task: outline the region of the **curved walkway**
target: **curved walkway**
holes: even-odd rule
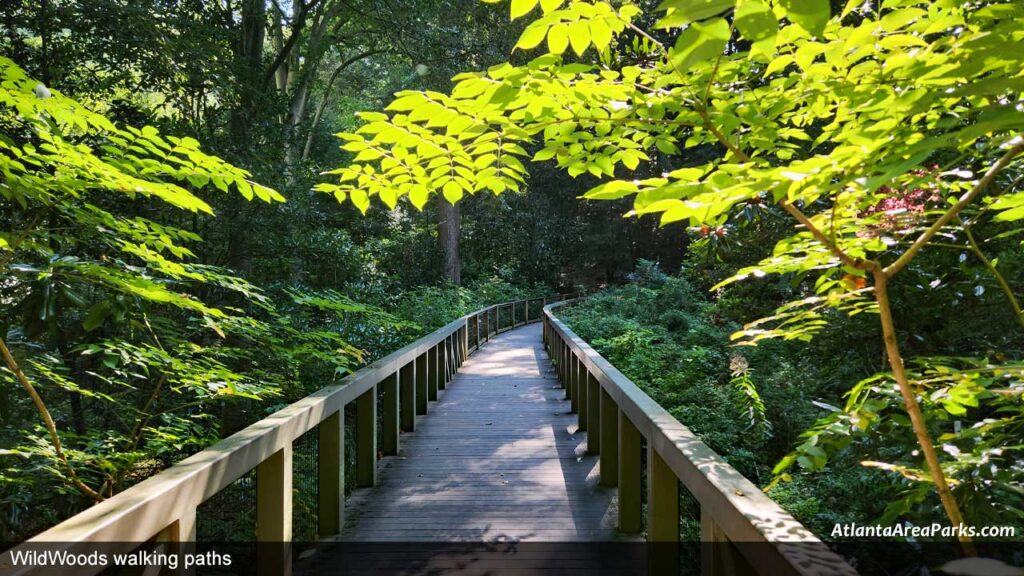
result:
[[[469,357],[454,378],[430,405],[428,415],[417,417],[415,432],[402,435],[399,455],[380,460],[377,486],[355,491],[346,504],[346,527],[340,539],[347,542],[399,542],[616,541],[614,500],[615,490],[598,486],[597,457],[585,455],[586,432],[576,431],[576,414],[569,414],[570,404],[556,378],[542,344],[540,324],[533,324],[498,335]]]

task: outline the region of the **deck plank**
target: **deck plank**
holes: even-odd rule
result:
[[[377,487],[356,490],[347,500],[345,529],[339,539],[346,542],[387,541],[434,542],[564,541],[619,541],[615,528],[614,490],[598,486],[597,457],[585,455],[586,432],[576,431],[576,419],[554,374],[541,342],[540,325],[534,324],[501,334],[486,343],[466,361],[456,376],[430,405],[427,415],[417,417],[416,432],[401,434],[399,455],[380,460]]]

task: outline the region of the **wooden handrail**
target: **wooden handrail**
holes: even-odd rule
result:
[[[619,487],[619,529],[626,532],[641,532],[641,469],[640,436],[647,441],[647,532],[649,541],[677,542],[679,537],[679,482],[686,487],[700,504],[701,517],[702,567],[703,574],[755,573],[806,575],[838,575],[857,574],[851,566],[729,464],[555,316],[553,310],[581,299],[570,299],[546,305],[543,310],[544,340],[560,379],[580,417],[580,428],[588,430],[588,452],[600,454],[601,485]]]
[[[480,339],[516,327],[515,317],[504,329],[498,323],[500,309],[528,303],[527,299],[491,305],[466,315],[347,376],[340,383],[323,388],[165,470],[39,534],[0,556],[0,574],[13,576],[62,573],[62,567],[12,566],[10,552],[44,544],[74,553],[102,543],[107,554],[126,552],[144,541],[195,542],[197,507],[250,471],[257,470],[257,511],[261,516],[256,537],[263,542],[291,542],[291,502],[292,442],[318,426],[320,498],[318,504],[321,536],[338,533],[344,523],[344,407],[353,402],[357,404],[357,486],[374,486],[377,454],[377,390],[398,395],[398,405],[384,408],[385,450],[397,453],[397,429],[412,430],[416,414],[426,414],[428,399],[436,399],[437,389],[445,387],[465,359],[480,347]],[[291,573],[291,559],[286,552],[259,564],[261,572],[278,575]],[[85,576],[103,571],[106,566],[79,566],[75,573]],[[545,303],[576,295],[561,295],[528,300]],[[469,346],[469,330],[475,330],[474,346]],[[540,322],[541,315],[530,322]]]

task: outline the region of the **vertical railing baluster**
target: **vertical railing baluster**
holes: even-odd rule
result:
[[[579,365],[579,360],[574,351],[570,351],[570,357],[568,365],[569,398],[571,405],[570,412],[578,415],[579,409],[579,394],[578,387]]]
[[[642,464],[641,443],[641,436],[638,430],[621,409],[618,413],[619,443],[618,447],[619,465],[618,482],[619,530],[625,533],[638,533],[641,529],[641,468]]]
[[[417,411],[417,401],[420,396],[425,397],[425,384],[422,391],[418,389],[417,383],[418,375],[422,372],[425,377],[427,355],[423,353],[401,368],[399,372],[401,407],[401,430],[412,433],[415,429],[415,418]]]
[[[600,485],[605,486],[616,486],[618,482],[618,427],[619,409],[609,393],[601,386],[600,393],[600,418],[601,422],[600,443]]]
[[[344,435],[345,431],[344,420],[344,407],[325,419],[318,425],[318,526],[319,536],[324,537],[335,535],[340,533],[344,524]]]
[[[447,382],[450,382],[455,372],[455,363],[454,359],[455,345],[455,337],[453,333],[445,339],[445,349],[446,369],[443,389],[447,387]]]
[[[175,520],[153,537],[151,541],[154,545],[151,550],[158,553],[166,553],[178,556],[178,568],[173,570],[165,567],[159,574],[168,576],[189,574],[191,570],[186,570],[184,566],[186,555],[194,553],[197,539],[196,531],[197,511],[195,507],[189,507]]]
[[[434,348],[430,348],[422,354],[422,360],[418,360],[415,373],[416,391],[415,405],[416,407],[416,414],[426,414],[428,409],[428,405],[431,376],[436,360],[433,354]]]
[[[647,474],[648,494],[647,505],[648,541],[655,542],[678,542],[679,536],[679,481],[672,470],[655,449],[652,442],[647,443],[647,459],[648,465]]]
[[[559,369],[559,375],[565,394],[565,399],[569,399],[570,389],[570,385],[568,377],[568,367],[571,361],[568,353],[569,349],[563,338],[560,344],[560,353],[561,355]]]
[[[647,459],[648,464],[647,477],[648,496],[647,501],[647,541],[660,544],[654,547],[649,557],[649,572],[653,574],[679,574],[679,564],[679,481],[672,470],[655,449],[652,442],[648,442]]]
[[[601,387],[599,382],[595,376],[588,372],[587,377],[587,430],[588,434],[587,441],[587,454],[599,454],[601,447],[601,436],[602,430],[601,419],[602,415],[601,406]]]
[[[438,389],[441,390],[445,389],[450,374],[451,364],[449,356],[450,348],[450,335],[441,341],[439,352],[440,356],[440,373],[438,381]]]
[[[384,379],[379,385],[382,391],[382,417],[381,450],[384,455],[397,455],[399,451],[400,413],[399,376],[397,372]]]
[[[376,483],[377,434],[377,408],[376,385],[359,396],[356,400],[356,441],[357,445],[356,456],[356,485],[360,487],[373,487]]]
[[[288,442],[284,447],[259,464],[256,469],[256,513],[257,523],[256,540],[264,545],[258,549],[258,574],[263,575],[291,575],[292,509],[292,446]]]
[[[429,373],[427,399],[432,401],[437,399],[439,383],[443,373],[443,355],[440,350],[443,346],[443,340],[431,348],[431,367]]]
[[[443,382],[447,387],[447,384],[451,379],[454,372],[454,361],[453,357],[454,347],[454,335],[449,335],[445,340],[445,358],[446,364],[445,377]]]
[[[714,519],[710,510],[702,508],[700,514],[700,530],[701,550],[700,563],[702,576],[752,576],[758,573],[742,555],[733,543],[729,541],[727,536]]]
[[[469,342],[469,328],[467,322],[467,326],[462,330],[462,336],[461,340],[462,348],[462,355],[460,363],[460,368],[466,362],[468,358],[470,353]]]
[[[588,383],[588,379],[589,373],[583,360],[578,357],[577,369],[576,386],[578,416],[577,429],[583,431],[588,430],[588,394],[589,390]]]

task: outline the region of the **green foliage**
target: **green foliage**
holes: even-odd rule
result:
[[[773,313],[735,333],[749,345],[775,338],[807,342],[837,318],[877,312],[889,363],[924,460],[923,474],[907,473],[902,464],[888,463],[882,467],[934,485],[949,520],[956,525],[963,517],[949,486],[964,481],[962,468],[942,465],[929,428],[929,409],[914,398],[934,385],[905,370],[894,314],[893,278],[920,274],[921,249],[941,245],[943,235],[973,253],[1003,293],[1015,320],[1024,328],[1024,312],[1005,275],[980,247],[1018,232],[1010,223],[1024,217],[1017,177],[1024,145],[1024,116],[1020,109],[1024,59],[1019,49],[1024,9],[1016,3],[884,2],[879,5],[850,3],[837,14],[825,0],[706,2],[697,0],[661,2],[657,27],[679,32],[663,40],[637,27],[643,10],[627,3],[616,8],[604,1],[549,4],[521,36],[518,47],[527,49],[547,43],[547,51],[522,65],[504,64],[455,76],[452,93],[401,91],[386,113],[364,113],[365,126],[339,136],[360,153],[353,164],[335,171],[339,181],[318,187],[365,210],[374,195],[391,207],[405,194],[420,208],[432,194],[443,194],[452,202],[485,189],[497,194],[524,188],[522,159],[556,162],[570,176],[610,177],[583,196],[597,200],[634,199],[630,215],[658,214],[662,224],[684,221],[721,250],[731,221],[767,204],[799,226],[775,242],[773,252],[755,265],[745,265],[712,288],[775,274],[803,287]],[[1011,428],[1016,420],[974,384],[957,383],[933,392],[946,412],[995,414]],[[608,339],[609,350],[640,357],[661,335],[642,331]],[[828,454],[813,442],[790,460],[820,469]],[[586,59],[595,20],[612,31],[610,42]],[[1019,375],[1011,365],[1006,369],[1009,397],[1019,400]],[[511,7],[513,18],[531,13],[537,2],[516,0]],[[641,160],[657,165],[662,156],[681,158],[660,170],[640,171]],[[1006,450],[1016,441],[1010,436],[1001,437]],[[580,60],[565,57],[570,43]],[[979,225],[990,234],[978,241]]]
[[[192,246],[201,240],[194,232],[130,214],[130,206],[143,202],[177,211],[211,212],[211,206],[197,194],[204,187],[236,191],[247,200],[283,201],[279,193],[249,180],[247,172],[203,152],[194,139],[160,135],[154,128],[120,128],[97,113],[28,77],[8,59],[0,59],[0,113],[5,119],[0,158],[5,177],[0,208],[8,217],[0,258],[5,281],[0,289],[5,313],[0,337],[13,354],[2,369],[5,401],[4,436],[15,443],[0,456],[15,463],[0,474],[0,487],[28,485],[35,496],[56,486],[65,496],[75,491],[94,499],[102,498],[211,443],[234,424],[214,419],[209,411],[227,401],[257,401],[306,394],[300,375],[330,370],[333,378],[346,374],[362,356],[333,329],[319,330],[309,311],[365,316],[375,314],[336,293],[293,295],[294,310],[282,313],[262,290],[220,268],[196,262]],[[198,296],[219,291],[242,299],[253,315],[233,306],[214,307]],[[72,406],[70,417],[54,419],[56,406],[66,399]],[[40,395],[35,405],[12,399],[18,396]],[[4,514],[20,514],[14,503]]]
[[[819,535],[828,536],[835,522],[870,522],[884,514],[885,504],[899,498],[899,488],[879,470],[856,467],[856,455],[837,452],[834,457],[843,464],[828,475],[795,476],[791,482],[772,485],[772,469],[801,432],[812,425],[823,410],[811,403],[830,396],[843,384],[833,365],[842,361],[817,362],[794,344],[772,343],[766,346],[738,350],[729,343],[729,334],[736,325],[725,318],[733,315],[727,297],[712,301],[683,276],[667,276],[652,263],[640,263],[633,284],[600,292],[559,314],[582,337],[742,473],[769,490],[769,494]],[[643,287],[653,277],[659,279],[655,288]],[[852,499],[847,496],[854,490],[865,497]],[[687,330],[672,326],[685,321]],[[934,518],[915,509],[920,518]]]
[[[356,111],[380,106],[393,90],[450,90],[450,76],[468,62],[485,67],[504,59],[526,25],[474,0],[410,0],[391,5],[372,0],[330,0],[302,3],[120,2],[77,0],[45,3],[16,0],[4,4],[0,51],[20,68],[4,65],[2,162],[12,171],[0,188],[0,257],[6,282],[0,283],[0,334],[48,407],[72,470],[89,486],[117,492],[356,368],[481,305],[620,278],[632,267],[631,258],[611,249],[630,237],[641,252],[680,260],[676,243],[684,234],[618,217],[619,205],[584,206],[574,200],[590,186],[552,169],[531,173],[546,182],[541,195],[482,195],[462,204],[462,278],[467,289],[439,284],[443,264],[437,213],[400,206],[393,212],[374,211],[365,217],[325,196],[307,193],[325,168],[349,161],[356,154],[335,149],[332,133],[360,128]],[[92,500],[77,490],[24,386],[7,370],[0,371],[0,540],[19,541],[85,508]],[[610,41],[612,31],[593,21],[591,46]],[[67,164],[57,172],[18,159]],[[580,23],[576,23],[569,47],[581,48]],[[20,114],[15,102],[28,114],[42,109],[42,123]],[[250,192],[275,201],[247,202]],[[269,187],[289,198],[282,205]]]

